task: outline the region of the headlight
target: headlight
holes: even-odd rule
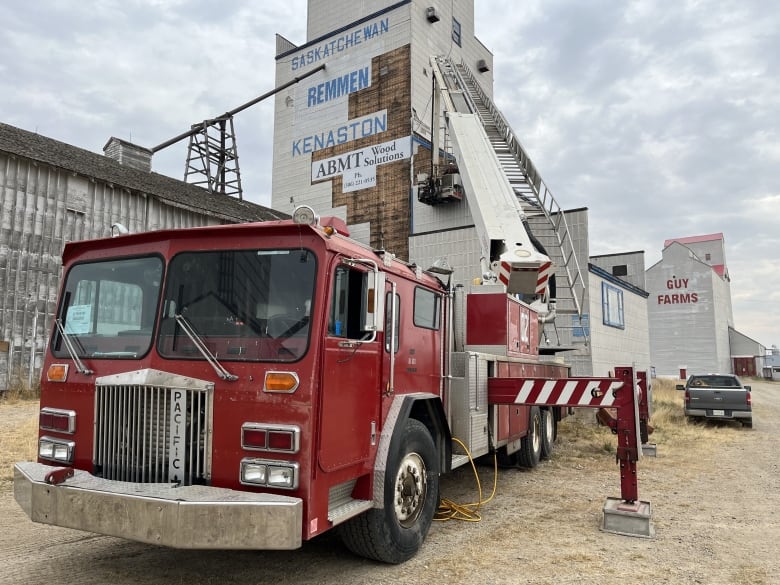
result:
[[[268,486],[289,489],[294,489],[297,485],[297,464],[291,464],[295,466],[288,465],[282,466],[274,465],[268,467]]]
[[[260,485],[265,485],[266,481],[266,465],[252,462],[242,461],[241,468],[241,477],[240,479],[241,483],[255,484]]]
[[[295,462],[268,460],[246,458],[241,461],[240,468],[240,483],[245,485],[260,486],[282,489],[298,489],[299,464]]]
[[[40,458],[62,463],[69,464],[73,462],[73,455],[75,447],[75,442],[43,436],[39,440],[39,445],[38,454]]]
[[[39,443],[39,457],[49,459],[53,459],[54,455],[54,446],[53,442],[41,440]]]

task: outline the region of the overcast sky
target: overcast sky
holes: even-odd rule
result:
[[[624,0],[476,0],[476,35],[495,54],[495,99],[562,208],[590,208],[591,255],[644,249],[647,268],[660,260],[664,239],[724,232],[736,329],[767,346],[780,345],[780,34],[780,8],[762,0]],[[276,32],[298,44],[305,42],[306,0],[253,2],[249,0],[102,0],[88,3],[47,0],[4,2],[2,33],[0,37],[0,121],[100,153],[111,135],[152,147],[188,129],[192,124],[234,108],[273,88]],[[238,114],[235,120],[245,199],[270,204],[273,99]],[[154,170],[182,179],[187,141],[155,154]]]

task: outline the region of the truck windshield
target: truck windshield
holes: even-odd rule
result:
[[[70,269],[67,275],[57,316],[78,357],[101,358],[136,358],[146,353],[150,347],[162,276],[163,262],[159,256],[118,259],[78,264]],[[53,354],[59,358],[69,357],[66,345],[58,332],[53,339]]]
[[[277,249],[273,250],[234,250],[179,253],[170,261],[163,301],[163,312],[157,350],[165,357],[205,359],[191,338],[183,331],[180,322],[182,317],[213,355],[219,360],[268,361],[295,361],[305,354],[309,341],[309,320],[314,291],[316,257],[311,251],[299,249]]]

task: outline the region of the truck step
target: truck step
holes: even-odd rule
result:
[[[373,507],[373,501],[369,500],[364,500],[352,499],[328,511],[328,519],[334,526],[344,522],[349,519],[356,516],[365,511]]]

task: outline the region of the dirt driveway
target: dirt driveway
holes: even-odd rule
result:
[[[14,501],[10,484],[0,484],[0,584],[219,584],[309,583],[322,585],[406,583],[491,584],[507,583],[594,584],[640,583],[767,584],[780,582],[780,383],[753,382],[754,430],[727,424],[719,426],[727,441],[716,448],[688,448],[658,443],[658,457],[640,460],[639,497],[652,503],[656,538],[633,538],[600,532],[601,510],[607,496],[619,496],[619,478],[613,455],[601,450],[586,461],[568,456],[565,440],[553,459],[532,472],[514,470],[499,473],[497,496],[480,510],[482,521],[435,523],[420,554],[401,566],[386,566],[353,557],[328,533],[297,551],[267,552],[179,551],[31,523]],[[472,471],[463,468],[443,480],[443,496],[466,502],[476,497]],[[486,492],[492,488],[492,469],[479,468]],[[7,424],[0,409],[0,433]]]

